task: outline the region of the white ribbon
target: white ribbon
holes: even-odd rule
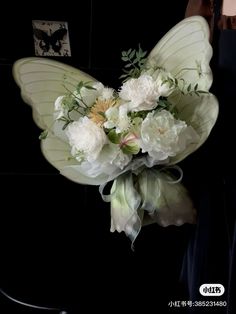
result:
[[[132,242],[132,247],[135,240],[141,229],[141,226],[153,223],[157,223],[162,226],[175,225],[179,226],[185,223],[195,223],[195,219],[196,213],[191,200],[185,187],[180,183],[183,176],[183,172],[179,166],[174,165],[169,167],[163,167],[159,169],[154,168],[146,168],[137,174],[129,171],[117,177],[114,181],[109,195],[104,195],[103,192],[106,184],[100,185],[99,190],[103,200],[107,202],[111,202],[111,231],[125,232]],[[179,175],[176,179],[171,173],[172,170],[178,171]]]

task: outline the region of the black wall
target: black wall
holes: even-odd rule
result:
[[[146,0],[140,4],[135,1],[114,0],[110,1],[98,0],[66,1],[62,4],[33,2],[29,5],[5,3],[1,11],[0,27],[2,31],[0,55],[1,144],[0,165],[1,201],[0,220],[1,224],[0,251],[0,287],[12,296],[28,303],[65,308],[70,313],[87,313],[91,311],[114,311],[142,310],[146,313],[168,313],[168,301],[181,299],[181,286],[178,281],[184,252],[191,230],[191,226],[173,227],[164,228],[154,225],[143,228],[136,241],[134,253],[131,249],[129,240],[124,234],[110,233],[110,223],[109,204],[103,202],[98,191],[98,187],[78,185],[61,176],[42,156],[38,138],[40,131],[33,122],[30,107],[22,102],[19,90],[12,78],[12,65],[18,58],[34,56],[32,28],[32,19],[68,21],[72,57],[57,58],[57,60],[70,64],[83,70],[109,86],[118,87],[122,64],[120,60],[121,51],[137,47],[140,42],[143,49],[149,51],[168,30],[183,18],[187,0],[159,1],[154,5],[153,1]],[[0,295],[0,313],[42,313],[12,303]]]

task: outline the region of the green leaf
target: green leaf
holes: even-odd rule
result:
[[[83,86],[87,89],[91,90],[95,90],[97,89],[89,85],[85,85],[87,86]]]
[[[81,89],[84,85],[83,80],[82,82],[81,80],[78,84],[76,89],[79,94]]]
[[[106,118],[106,116],[104,112],[99,111],[98,114],[100,115],[104,118]]]
[[[45,130],[42,132],[41,133],[39,137],[40,140],[42,140],[46,139],[48,135],[48,131],[46,130]]]
[[[130,57],[131,60],[133,58],[135,54],[135,50],[134,50],[132,51],[131,52],[129,57]]]
[[[146,56],[147,52],[148,51],[142,51],[141,56],[142,58]]]
[[[118,78],[122,79],[120,78],[126,78],[127,76],[127,74],[123,74]]]
[[[64,125],[62,128],[62,130],[65,130],[67,127],[71,122],[68,120]]]
[[[129,63],[124,66],[123,72],[127,73],[127,79],[130,78],[135,78],[139,77],[141,73],[145,66],[146,59],[144,59],[144,57],[146,54],[146,52],[143,52],[140,46],[140,44],[138,50],[132,50],[131,48],[126,52],[122,52],[122,56],[121,59],[126,62],[128,62]],[[131,70],[127,71],[127,69],[128,68]],[[121,76],[122,79],[125,76]]]

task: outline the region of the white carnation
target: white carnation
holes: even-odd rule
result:
[[[143,74],[139,78],[135,79],[131,79],[124,83],[119,93],[120,98],[128,102],[127,104],[128,112],[132,111],[151,110],[155,108],[160,95],[157,88],[157,85],[153,79],[150,75]]]
[[[66,130],[66,134],[69,140],[69,144],[70,144],[72,148],[71,152],[73,156],[77,157],[77,154],[83,154],[84,158],[91,162],[97,158],[103,147],[107,143],[107,138],[105,133],[102,129],[89,119],[86,117],[84,117],[68,125]],[[80,161],[82,157],[78,157]]]

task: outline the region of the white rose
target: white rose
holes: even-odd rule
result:
[[[105,133],[102,128],[96,125],[96,124],[86,117],[79,118],[79,120],[69,124],[66,130],[66,134],[69,140],[69,142],[72,148],[71,154],[76,157],[77,153],[81,153],[85,156],[83,157],[90,162],[96,160],[103,147],[107,142],[107,138]],[[80,161],[80,156],[79,159]]]

